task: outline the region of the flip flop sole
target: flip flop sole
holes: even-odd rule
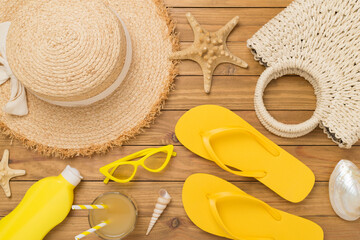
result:
[[[267,173],[265,177],[256,178],[261,182],[286,200],[293,202],[299,202],[306,198],[314,186],[315,181],[315,177],[313,173],[307,166],[264,136],[243,119],[228,109],[214,105],[203,105],[194,108],[185,113],[179,120],[175,128],[175,132],[177,137],[182,144],[191,151],[205,159],[212,160],[205,147],[201,133],[215,129],[227,127],[240,127],[256,133],[263,138],[267,145],[279,152],[279,156],[275,156],[262,146],[253,135],[245,133],[233,133],[225,134],[212,140],[211,145],[216,153],[225,165],[244,171],[255,171],[262,170]]]
[[[280,221],[275,220],[265,209],[262,205],[254,201],[238,201],[234,200],[222,200],[217,203],[217,207],[220,215],[224,223],[233,234],[237,236],[269,236],[277,240],[302,240],[306,239],[317,240],[323,240],[323,231],[319,225],[311,221],[279,210],[275,210],[282,216]],[[207,195],[222,192],[235,192],[246,196],[250,196],[232,184],[220,178],[207,174],[199,174],[194,174],[187,178],[184,184],[182,194],[183,204],[186,212],[193,223],[201,229],[212,234],[223,237],[231,238],[218,224],[212,215]],[[253,239],[263,239],[254,237]]]

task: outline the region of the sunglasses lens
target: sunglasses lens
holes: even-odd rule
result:
[[[130,178],[134,171],[134,166],[129,164],[125,164],[123,165],[119,165],[118,167],[114,167],[114,168],[109,170],[110,175],[111,173],[116,178],[120,180],[126,180]]]
[[[168,153],[166,152],[158,152],[148,157],[144,162],[144,164],[147,168],[155,170],[159,169],[164,163],[166,160]]]

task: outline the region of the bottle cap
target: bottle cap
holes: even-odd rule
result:
[[[61,174],[69,183],[76,187],[80,182],[83,178],[80,174],[80,173],[77,169],[70,167],[72,166],[67,165],[66,167]]]

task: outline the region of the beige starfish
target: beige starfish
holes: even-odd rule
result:
[[[235,17],[219,30],[216,32],[209,32],[200,26],[200,25],[190,12],[186,14],[187,19],[193,30],[194,34],[194,41],[191,47],[187,49],[181,51],[175,52],[169,57],[172,59],[189,59],[194,61],[198,63],[201,67],[203,72],[204,78],[204,89],[206,93],[210,93],[212,77],[213,72],[218,65],[222,63],[231,63],[239,66],[245,68],[249,67],[247,63],[241,59],[232,54],[229,50],[226,44],[227,38],[230,33],[237,24],[239,20],[238,16]]]
[[[3,155],[2,159],[0,163],[0,184],[4,191],[6,196],[9,197],[11,196],[10,186],[9,183],[10,179],[15,177],[25,175],[25,170],[17,170],[9,168],[8,164],[9,156],[9,150],[5,149]]]

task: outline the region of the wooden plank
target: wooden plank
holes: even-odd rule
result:
[[[172,196],[173,200],[157,223],[149,239],[219,239],[200,230],[188,219],[182,205],[181,197],[182,183],[134,183],[126,185],[122,185],[113,183],[107,185],[97,182],[82,182],[76,190],[75,199],[75,204],[83,204],[94,198],[101,193],[108,191],[119,191],[124,192],[132,196],[136,203],[140,211],[136,230],[126,239],[143,239],[157,196],[158,189],[162,187],[166,188]],[[317,183],[314,189],[307,198],[302,203],[294,204],[287,202],[259,183],[236,183],[234,184],[246,192],[256,197],[265,201],[270,205],[278,209],[307,218],[314,221],[324,228],[327,240],[332,239],[357,239],[360,233],[357,222],[346,222],[337,217],[333,211],[330,205],[327,194],[328,188],[326,183]],[[59,239],[71,239],[77,234],[88,228],[87,211],[73,211],[65,221],[57,227],[45,238],[46,240]],[[32,183],[28,182],[20,183],[14,183],[13,190],[13,199],[7,199],[0,198],[0,215],[5,216],[16,206]],[[95,235],[87,239],[97,239]]]
[[[75,202],[79,204],[89,203],[101,193],[109,191],[120,191],[131,195],[136,201],[140,212],[136,230],[127,239],[145,239],[145,232],[157,197],[158,188],[164,187],[172,194],[173,200],[158,222],[150,235],[146,238],[159,240],[172,239],[176,240],[223,239],[206,233],[195,226],[186,215],[181,202],[181,191],[184,180],[193,173],[202,172],[212,174],[231,181],[246,192],[265,201],[274,207],[313,220],[324,228],[326,240],[336,240],[340,239],[353,240],[360,238],[360,230],[357,222],[346,222],[336,216],[330,205],[328,197],[328,178],[339,159],[350,159],[360,166],[360,159],[354,158],[360,154],[360,143],[349,150],[340,149],[319,129],[299,139],[280,138],[268,132],[259,122],[254,112],[253,101],[254,89],[259,75],[264,71],[264,67],[254,60],[252,55],[246,45],[246,40],[291,2],[291,0],[263,0],[259,1],[249,0],[165,0],[165,4],[170,7],[171,15],[176,22],[182,49],[189,47],[193,39],[193,34],[185,16],[185,12],[191,12],[206,29],[215,32],[235,16],[240,16],[239,24],[230,35],[228,45],[233,53],[248,62],[250,68],[244,69],[228,64],[220,65],[214,73],[213,87],[210,96],[203,92],[202,72],[196,62],[184,61],[179,65],[180,75],[176,81],[176,91],[172,92],[165,106],[165,110],[152,127],[128,143],[126,147],[114,149],[106,155],[96,155],[90,158],[78,158],[70,160],[61,160],[54,158],[47,158],[27,150],[18,141],[11,141],[4,136],[0,137],[1,153],[4,148],[11,149],[10,166],[15,169],[26,169],[28,175],[14,179],[11,183],[13,195],[9,200],[0,190],[0,218],[9,213],[20,201],[29,187],[37,180],[50,175],[57,175],[68,164],[78,168],[85,178],[76,190]],[[174,126],[181,115],[188,109],[201,104],[218,104],[233,110],[265,135],[313,169],[317,181],[313,190],[306,200],[298,204],[293,204],[284,200],[260,183],[253,179],[237,177],[222,170],[212,162],[193,154],[179,143],[174,133]],[[304,121],[310,117],[315,106],[315,100],[312,87],[298,77],[291,76],[272,81],[268,87],[264,98],[267,106],[275,118],[290,124]],[[165,170],[160,173],[151,173],[139,168],[135,180],[127,184],[111,183],[105,186],[101,181],[104,177],[97,171],[100,167],[121,157],[150,146],[156,146],[174,143],[177,157],[173,158]],[[89,227],[86,211],[71,212],[68,218],[48,235],[44,240],[61,239],[73,239],[75,235]],[[86,239],[99,239],[95,234]]]
[[[158,196],[157,193],[160,188],[166,188],[172,196],[172,202],[168,212],[171,216],[175,217],[178,215],[185,216],[181,198],[183,182],[133,182],[125,184],[120,184],[112,182],[106,185],[101,182],[83,182],[76,188],[74,204],[91,204],[92,200],[102,193],[110,191],[119,191],[130,195],[136,202],[138,209],[140,209],[140,215],[146,216],[150,216]],[[234,184],[249,194],[266,202],[270,205],[278,209],[289,212],[293,214],[304,216],[336,216],[330,205],[328,197],[328,183],[324,182],[316,183],[314,188],[307,198],[303,202],[296,204],[291,203],[281,198],[275,193],[259,182],[234,182]],[[12,192],[13,196],[9,199],[2,194],[0,198],[0,216],[5,216],[14,209],[24,196],[26,191],[35,182],[13,182],[12,187]],[[87,211],[72,211],[70,216],[87,216]]]
[[[61,160],[54,158],[46,158],[27,150],[17,145],[10,148],[10,153],[11,167],[15,169],[26,169],[27,173],[25,176],[14,178],[12,182],[27,180],[38,180],[45,177],[59,174],[68,164],[80,170],[85,180],[90,181],[102,181],[105,177],[99,172],[99,168],[120,158],[146,148],[145,146],[129,146],[122,148],[117,148],[105,155],[96,155],[91,158],[78,158],[71,160]],[[141,167],[138,168],[134,181],[183,181],[190,175],[194,173],[200,172],[212,174],[223,178],[227,180],[238,181],[256,181],[255,179],[236,176],[220,169],[215,163],[204,159],[194,154],[182,146],[176,146],[175,149],[177,156],[172,158],[165,170],[160,173],[152,173],[145,170]],[[313,170],[317,181],[328,181],[329,177],[335,166],[340,159],[349,159],[360,167],[360,159],[355,157],[360,155],[360,146],[356,146],[350,149],[341,149],[336,146],[285,146],[284,149],[297,158]]]
[[[165,145],[169,144],[180,145],[180,144],[175,135],[174,130],[176,124],[178,120],[186,111],[163,111],[161,115],[157,118],[151,127],[144,130],[145,131],[124,145],[126,146],[133,145],[140,145],[142,146],[147,145],[151,146],[156,145]],[[335,146],[335,144],[324,134],[322,129],[317,128],[312,132],[302,137],[292,139],[279,137],[267,131],[259,121],[254,111],[233,111],[236,113],[266,136],[277,144],[283,146],[290,146],[297,145],[301,146],[322,145],[328,145]],[[312,111],[269,111],[276,119],[285,123],[293,124],[302,122],[310,118],[313,113]],[[19,144],[17,140],[13,141],[2,135],[0,137],[0,146],[8,146],[12,144]],[[354,145],[360,145],[358,143]]]
[[[180,41],[193,41],[193,32],[187,20],[185,15],[187,12],[191,12],[200,24],[209,31],[217,31],[235,16],[239,16],[239,24],[235,27],[233,31],[229,36],[228,41],[242,41],[244,42],[248,39],[265,24],[283,10],[282,8],[204,8],[170,8],[170,13],[176,24],[176,30],[180,35]]]
[[[149,236],[145,236],[146,229],[149,221],[149,217],[139,217],[135,231],[128,236],[125,240],[137,240],[141,239],[156,240],[197,240],[201,239],[202,240],[206,239],[211,240],[224,240],[224,238],[209,234],[201,230],[194,225],[189,218],[185,216],[181,217],[172,217],[166,216],[167,212],[166,211],[156,224]],[[325,240],[337,240],[341,239],[352,240],[358,240],[360,233],[358,222],[347,222],[335,216],[312,216],[306,218],[315,222],[321,226],[325,233]],[[76,235],[88,228],[88,221],[87,217],[69,217],[62,223],[52,231],[48,235],[44,240],[73,239],[75,235]],[[96,235],[89,235],[85,238],[88,240],[100,240]]]
[[[184,111],[164,111],[156,120],[154,125],[150,129],[146,129],[143,134],[139,135],[136,139],[129,141],[128,145],[160,145],[171,144],[180,145],[175,135],[174,130],[177,121],[184,113]],[[266,136],[277,144],[282,145],[336,145],[324,134],[322,129],[318,128],[312,132],[302,137],[292,139],[279,137],[266,130],[259,121],[254,111],[234,111],[236,113]],[[313,113],[312,111],[269,111],[273,116],[280,121],[290,124],[300,123],[310,118]]]
[[[190,0],[166,0],[164,1],[167,7],[181,7],[185,8],[190,7],[200,7],[204,8],[223,7],[229,8],[236,7],[285,7],[289,5],[292,1],[293,0],[264,0],[260,1],[248,0],[196,0],[198,1]]]
[[[259,75],[266,69],[255,60],[253,55],[247,47],[245,42],[228,42],[228,46],[232,53],[239,57],[248,63],[249,67],[245,69],[231,64],[222,64],[218,66],[214,72],[214,75],[232,75],[230,76],[239,75]],[[202,75],[201,69],[198,64],[192,61],[188,60],[183,60],[179,65],[179,71],[180,75]],[[188,42],[182,42],[181,45],[181,49],[185,49],[192,44]]]
[[[199,105],[206,104],[218,104],[233,110],[254,110],[254,94],[255,88],[258,78],[257,76],[215,76],[213,80],[212,89],[210,94],[205,94],[203,84],[204,81],[202,76],[179,76],[176,80],[175,90],[171,94],[165,105],[165,110],[186,110]],[[287,76],[272,81],[265,90],[264,100],[268,110],[314,110],[316,106],[316,100],[312,86],[301,77],[293,76]]]

